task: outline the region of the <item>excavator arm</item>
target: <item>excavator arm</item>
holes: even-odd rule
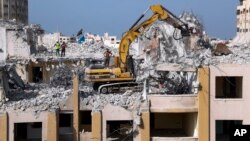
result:
[[[127,58],[130,44],[140,35],[149,27],[155,22],[158,20],[162,21],[166,21],[168,23],[172,25],[176,28],[180,29],[181,31],[182,36],[189,36],[188,26],[173,14],[162,6],[160,5],[153,5],[143,13],[140,17],[124,35],[121,40],[119,47],[119,52],[120,64],[119,64],[122,72],[125,72],[127,67]],[[153,15],[138,25],[138,24],[140,21],[145,15],[149,9],[153,12]]]

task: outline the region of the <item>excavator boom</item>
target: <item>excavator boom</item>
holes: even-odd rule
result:
[[[182,36],[188,36],[189,31],[188,30],[187,25],[178,18],[173,14],[162,6],[160,5],[154,5],[150,6],[150,8],[153,13],[153,15],[143,22],[138,25],[138,24],[140,21],[145,15],[148,10],[148,8],[139,18],[132,26],[129,30],[129,31],[125,33],[121,40],[119,47],[120,66],[122,70],[122,71],[126,71],[127,58],[130,44],[140,35],[149,27],[158,20],[167,22],[168,23],[176,28],[180,29],[182,34]]]

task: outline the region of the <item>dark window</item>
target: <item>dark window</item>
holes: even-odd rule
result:
[[[92,122],[92,120],[91,111],[82,111],[80,112],[81,114],[81,124],[91,124]]]
[[[42,128],[42,122],[35,122],[31,124],[32,128]]]
[[[237,10],[237,15],[241,14],[240,13],[240,10]]]
[[[197,113],[193,112],[195,113],[150,113],[150,136],[153,137],[193,137],[193,135],[194,135],[197,123]],[[194,122],[189,122],[192,121]]]
[[[34,122],[32,123],[15,123],[14,126],[14,141],[41,141],[42,139],[42,122]],[[35,127],[35,135],[33,131],[34,130]]]
[[[237,28],[237,32],[240,32],[240,28]]]
[[[230,128],[232,128],[232,126],[238,125],[242,125],[242,120],[216,120],[216,128],[215,126],[216,130],[216,141],[227,141],[229,140],[230,132]]]
[[[242,77],[216,77],[216,98],[242,98]]]
[[[61,113],[59,116],[59,127],[72,127],[73,123],[72,125],[73,119],[72,118],[72,114],[67,114]]]
[[[43,80],[43,71],[42,67],[33,67],[32,70],[33,76],[33,80],[32,81],[36,83],[38,82],[42,82]]]
[[[243,5],[243,1],[245,0],[240,0],[240,5]]]

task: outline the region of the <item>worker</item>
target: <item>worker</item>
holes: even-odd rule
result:
[[[112,52],[108,49],[106,49],[105,53],[104,51],[105,62],[105,66],[108,67],[109,65],[111,55],[112,57]]]
[[[65,42],[63,42],[61,46],[61,57],[65,57],[65,50],[67,46]]]
[[[61,46],[59,42],[57,41],[54,46],[54,48],[56,51],[56,56],[60,56],[60,50]]]

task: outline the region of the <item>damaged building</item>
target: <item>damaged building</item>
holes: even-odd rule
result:
[[[56,56],[53,45],[60,35],[44,33],[39,25],[19,26],[6,23],[0,27],[0,50],[1,59],[0,66],[0,141],[73,141],[153,141],[226,141],[229,137],[229,128],[234,125],[250,124],[247,108],[249,102],[248,89],[247,85],[250,78],[248,73],[250,69],[250,53],[249,48],[245,46],[236,47],[219,41],[209,47],[196,44],[201,38],[209,44],[211,40],[203,32],[203,26],[191,12],[182,14],[181,18],[192,26],[193,35],[186,38],[180,38],[180,31],[176,31],[171,25],[160,21],[153,24],[137,39],[136,47],[131,47],[129,51],[133,55],[136,80],[142,87],[138,92],[126,88],[120,93],[103,93],[98,90],[94,90],[93,84],[84,81],[85,69],[92,66],[94,61],[98,67],[103,67],[103,54],[107,48],[115,55],[119,55],[119,49],[108,46],[101,42],[83,43],[68,42],[65,57]],[[116,59],[111,57],[110,63]]]

